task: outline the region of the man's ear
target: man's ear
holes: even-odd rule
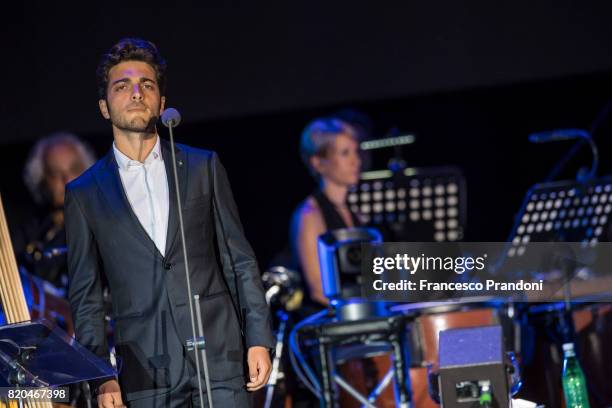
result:
[[[321,174],[322,172],[322,160],[320,156],[315,155],[310,157],[309,161],[311,166],[315,171],[316,173]]]
[[[105,99],[99,99],[99,108],[103,117],[108,120],[109,118],[110,120],[110,114],[108,108],[107,103]]]

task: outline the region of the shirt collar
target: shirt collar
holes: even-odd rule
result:
[[[154,161],[158,160],[163,161],[161,149],[160,139],[158,135],[156,142],[153,148],[149,154],[144,161],[144,163],[131,159],[123,153],[117,148],[115,143],[113,141],[113,147],[114,155],[118,165],[121,170],[132,170],[138,168],[142,166],[150,166]]]

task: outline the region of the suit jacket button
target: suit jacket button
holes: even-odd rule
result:
[[[164,269],[169,270],[172,268],[172,264],[168,262],[167,262],[163,265],[164,267]]]

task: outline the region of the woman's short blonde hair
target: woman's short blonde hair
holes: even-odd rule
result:
[[[314,177],[318,179],[318,174],[311,164],[310,159],[314,156],[322,157],[326,156],[335,139],[341,134],[347,135],[359,142],[359,137],[358,133],[354,127],[348,123],[340,119],[333,117],[328,117],[324,118],[317,118],[310,122],[304,129],[301,136],[300,149],[300,155],[304,163]]]

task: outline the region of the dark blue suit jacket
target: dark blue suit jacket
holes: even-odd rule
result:
[[[66,187],[65,213],[70,281],[69,298],[72,309],[77,340],[100,357],[108,357],[101,282],[104,274],[111,291],[114,320],[114,343],[124,365],[118,379],[128,400],[169,392],[178,382],[182,374],[186,358],[193,359],[193,352],[186,352],[183,344],[192,334],[185,268],[178,224],[178,215],[169,144],[162,140],[162,153],[168,177],[170,205],[165,256],[160,253],[132,210],[121,182],[113,150]],[[269,314],[254,253],[245,238],[225,170],[214,152],[178,145],[176,156],[192,294],[199,294],[202,313],[211,381],[224,381],[244,375],[244,347],[260,345],[271,349],[274,345]]]

